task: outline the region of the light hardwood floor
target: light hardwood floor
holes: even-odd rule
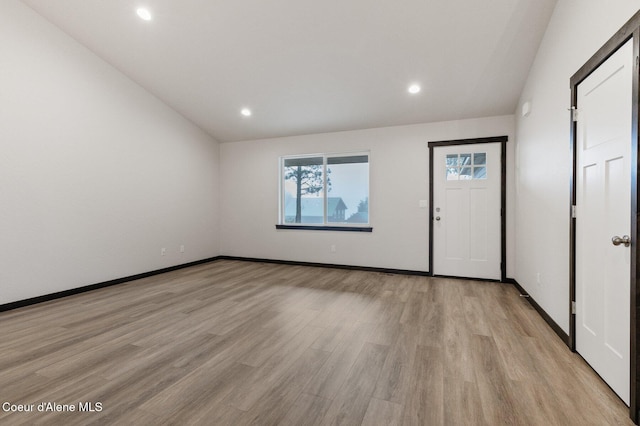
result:
[[[0,424],[86,425],[91,424],[314,425],[319,424],[380,425],[630,425],[627,408],[577,355],[572,354],[512,285],[331,269],[230,261],[219,261],[0,314],[0,403],[33,404],[48,402],[77,406],[81,402],[102,403],[102,412],[0,412]]]

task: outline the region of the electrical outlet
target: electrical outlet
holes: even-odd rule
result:
[[[536,282],[539,286],[541,283],[541,275],[539,271],[536,275]]]
[[[166,248],[161,248],[161,256],[165,256],[166,254]]]
[[[184,253],[185,251],[185,247],[184,245],[180,245],[179,249],[180,253]]]
[[[330,247],[330,251],[331,253],[335,253],[336,251],[336,245],[331,245]]]

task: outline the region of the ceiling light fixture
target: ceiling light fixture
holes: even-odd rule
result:
[[[149,10],[144,8],[138,8],[136,11],[137,15],[142,19],[146,21],[150,21],[152,18],[151,14]]]
[[[410,94],[416,94],[420,92],[421,91],[421,87],[417,84],[412,84],[407,89]]]
[[[251,110],[247,108],[244,108],[240,111],[243,116],[248,117],[252,115],[252,114]]]

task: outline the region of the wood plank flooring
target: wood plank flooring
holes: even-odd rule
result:
[[[0,403],[34,405],[35,412],[0,411],[0,424],[85,425],[99,424],[162,425],[630,425],[627,408],[579,357],[571,353],[513,286],[504,284],[234,261],[218,261],[0,314]],[[36,411],[41,401],[75,407],[75,412]],[[79,403],[101,404],[101,411],[78,411]]]

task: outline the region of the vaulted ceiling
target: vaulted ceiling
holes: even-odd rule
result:
[[[30,7],[216,138],[222,142],[512,114],[556,1],[550,0],[241,0],[36,0],[22,0]],[[148,22],[138,18],[136,8],[146,7],[153,18]],[[421,84],[421,92],[412,96],[406,90],[413,83]],[[239,114],[242,108],[251,108],[250,118]]]

